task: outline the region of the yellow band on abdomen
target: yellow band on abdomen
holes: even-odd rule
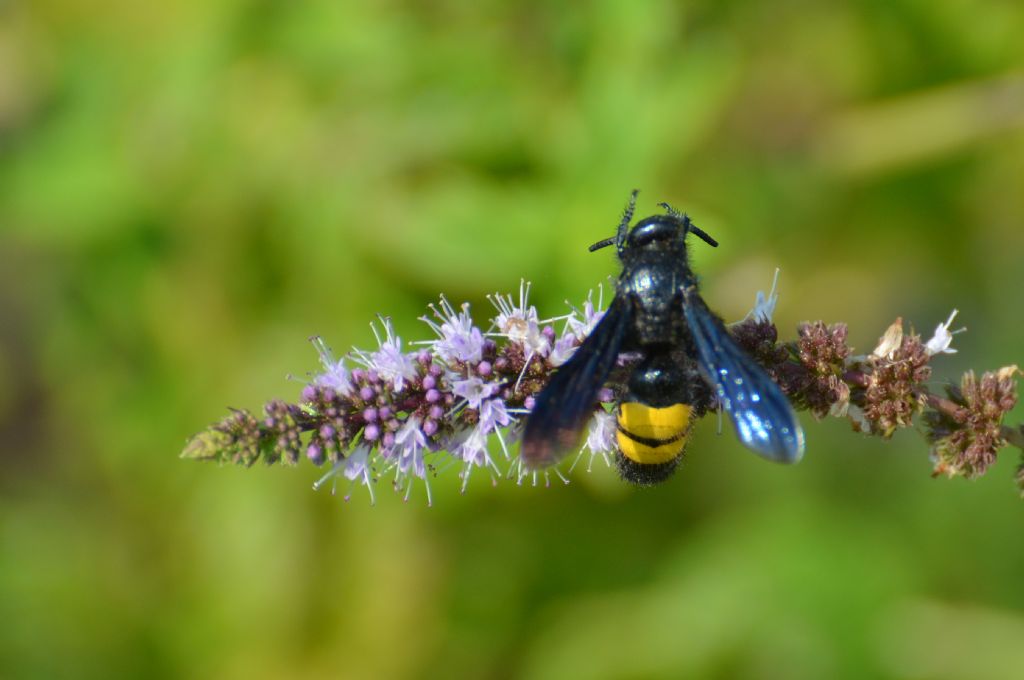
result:
[[[663,408],[656,408],[637,402],[625,402],[620,404],[617,415],[619,427],[638,437],[649,439],[666,440],[674,439],[685,433],[689,425],[692,408],[685,404],[676,404]]]
[[[629,438],[624,432],[620,431],[616,435],[619,448],[623,455],[636,463],[645,464],[656,464],[668,462],[679,456],[685,447],[686,441],[685,437],[675,441],[655,447],[646,445]]]
[[[624,456],[640,464],[655,464],[667,462],[679,456],[685,447],[691,418],[692,408],[685,404],[677,404],[663,408],[652,407],[636,402],[620,403],[617,414],[618,430],[617,435],[617,444]]]

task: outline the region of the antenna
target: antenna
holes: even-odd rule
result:
[[[718,247],[718,242],[701,229],[692,223],[688,215],[677,210],[665,201],[658,205],[665,209],[670,216],[679,220],[682,222],[687,232],[691,232],[713,247]]]

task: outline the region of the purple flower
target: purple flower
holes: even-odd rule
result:
[[[452,383],[452,391],[455,395],[466,399],[468,407],[475,410],[479,410],[484,399],[493,395],[498,389],[498,385],[492,383],[488,383],[477,377],[471,377],[464,380],[456,381]]]
[[[617,429],[616,416],[602,409],[595,412],[588,425],[585,447],[595,454],[605,454],[613,452],[616,448],[616,435]]]
[[[407,472],[411,464],[416,475],[421,478],[425,476],[425,469],[423,465],[422,452],[427,446],[427,440],[420,428],[420,420],[416,417],[409,417],[396,433],[394,447],[398,454],[399,465],[402,472]],[[416,454],[420,454],[417,459]]]
[[[462,305],[461,312],[457,313],[445,297],[441,295],[439,308],[431,303],[430,308],[439,323],[426,316],[420,317],[439,336],[431,345],[440,359],[449,365],[455,362],[476,363],[481,361],[485,341],[482,332],[474,325],[470,315],[468,302]]]
[[[489,453],[488,436],[482,427],[472,428],[468,433],[464,433],[460,443],[454,447],[453,456],[462,461],[463,465],[460,474],[462,479],[461,492],[465,492],[474,468],[479,467],[486,467],[492,470],[492,479],[496,481],[495,475],[501,474]]]
[[[424,456],[424,449],[419,447],[405,447],[398,449],[398,455],[396,461],[396,465],[400,476],[414,476],[421,479],[426,478],[426,468]]]
[[[504,427],[510,424],[511,418],[507,410],[505,402],[499,398],[494,398],[483,401],[479,409],[480,417],[479,427],[487,432],[494,431],[500,426]]]
[[[352,385],[350,373],[344,365],[344,358],[335,360],[332,352],[320,336],[313,336],[311,341],[318,352],[323,372],[314,376],[312,383],[317,386],[330,388],[343,395],[349,396],[352,391]]]
[[[589,451],[589,459],[586,471],[590,472],[595,458],[599,456],[603,459],[606,465],[611,465],[609,455],[617,450],[616,437],[617,427],[615,415],[599,408],[588,423],[586,440],[572,467],[576,465],[585,452]]]
[[[550,349],[550,343],[541,331],[536,308],[528,304],[528,298],[530,286],[529,282],[521,281],[518,306],[514,303],[511,295],[505,296],[498,294],[488,296],[499,313],[492,321],[497,330],[496,335],[507,338],[509,342],[521,345],[529,356],[536,354],[546,356]]]
[[[377,374],[383,381],[392,385],[392,389],[397,393],[402,392],[406,381],[412,380],[417,374],[416,354],[404,354],[401,349],[402,342],[400,337],[395,335],[390,318],[381,316],[380,320],[385,332],[385,339],[381,339],[376,327],[370,324],[379,346],[377,351],[369,353],[359,350],[355,350],[356,355],[366,367]]]
[[[369,461],[370,447],[364,444],[361,444],[355,448],[343,462],[343,475],[348,479],[353,481],[358,478],[362,483],[369,486],[370,482],[369,471]]]
[[[340,475],[349,480],[349,490],[343,498],[347,501],[351,499],[351,487],[357,482],[367,487],[372,505],[376,503],[373,488],[373,479],[371,475],[371,448],[364,444],[360,444],[351,451],[348,456],[336,462],[326,474],[313,484],[314,491],[321,489],[328,481],[332,481],[332,494],[336,492],[337,479]]]
[[[387,458],[393,461],[388,468],[396,470],[394,482],[396,489],[405,484],[406,488],[404,499],[409,500],[414,479],[424,479],[429,506],[433,503],[429,483],[427,479],[427,469],[424,456],[427,451],[428,442],[420,427],[420,419],[415,416],[410,416],[400,427],[394,437],[394,442],[385,453]]]
[[[471,430],[468,436],[456,449],[456,456],[467,464],[477,466],[492,465],[488,450],[488,441],[487,434],[483,429],[478,427]]]
[[[552,367],[562,366],[572,355],[578,346],[578,340],[572,333],[564,335],[556,340],[552,349],[548,357],[548,361]],[[569,322],[572,323],[572,318]]]
[[[593,291],[589,291],[587,299],[583,305],[582,320],[576,318],[576,310],[570,315],[567,321],[569,327],[573,335],[580,341],[584,340],[591,332],[604,315],[604,310],[599,310],[603,305],[603,286],[598,286],[598,300],[597,307],[593,304],[592,297]]]
[[[361,485],[365,485],[370,495],[371,505],[375,504],[375,500],[370,467],[370,448],[365,445],[358,445],[342,463],[342,474],[352,482],[358,481]],[[350,498],[350,493],[345,496],[346,501]]]

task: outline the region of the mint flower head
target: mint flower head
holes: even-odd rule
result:
[[[336,356],[319,336],[310,339],[319,359],[320,371],[310,375],[296,403],[276,399],[267,403],[260,417],[240,408],[189,441],[181,456],[250,466],[258,461],[296,465],[302,460],[326,469],[313,486],[342,492],[346,500],[365,487],[373,504],[378,486],[389,485],[406,501],[421,488],[428,504],[432,503],[431,479],[447,470],[456,470],[464,493],[472,479],[549,485],[553,478],[570,481],[557,466],[542,472],[525,468],[515,448],[525,420],[550,377],[576,352],[603,316],[603,289],[563,315],[544,319],[529,301],[530,285],[522,281],[517,295],[488,295],[495,310],[484,326],[476,322],[467,303],[456,307],[442,296],[421,319],[432,338],[403,343],[390,318],[382,316],[372,326],[377,346]],[[1003,446],[1024,447],[1024,427],[1005,426],[1002,420],[1016,402],[1016,366],[976,376],[971,371],[941,396],[931,391],[932,360],[952,352],[954,311],[926,342],[896,319],[870,354],[857,356],[847,344],[847,325],[817,321],[799,324],[795,340],[782,342],[772,317],[779,299],[777,270],[768,294],[758,291],[752,311],[727,329],[781,388],[796,408],[809,411],[814,417],[847,417],[859,433],[884,438],[924,420],[935,474],[973,478],[986,472]],[[607,386],[600,390],[592,416],[581,433],[578,452],[565,458],[569,474],[583,461],[588,472],[597,460],[615,468],[618,426],[614,409],[638,355],[621,354]],[[1024,464],[1016,477],[1024,494]]]
[[[486,332],[473,320],[468,303],[456,308],[444,297],[428,307],[431,315],[420,317],[435,337],[404,346],[390,318],[382,317],[372,326],[378,347],[371,349],[356,349],[338,358],[319,336],[311,339],[320,361],[320,371],[310,377],[296,405],[277,400],[268,403],[263,422],[241,410],[192,440],[185,453],[188,457],[211,458],[249,465],[258,460],[296,464],[302,455],[315,466],[330,466],[313,487],[336,490],[341,483],[347,500],[355,488],[366,487],[374,503],[374,487],[387,482],[407,500],[421,484],[429,505],[433,501],[429,480],[441,470],[457,467],[464,491],[478,469],[495,483],[502,478],[538,483],[547,473],[526,473],[512,451],[521,420],[552,372],[572,354],[601,315],[589,297],[580,313],[574,309],[559,319],[565,321],[561,334],[529,304],[529,284],[522,282],[517,300],[509,295],[490,295],[495,313]],[[613,449],[614,439],[606,433],[602,438],[586,437],[590,452],[606,459]],[[606,424],[611,417],[600,404],[597,412]],[[614,398],[609,391],[603,395],[609,402]]]

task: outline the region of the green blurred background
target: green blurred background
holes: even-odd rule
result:
[[[866,353],[898,314],[926,335],[956,307],[970,332],[955,339],[961,353],[936,359],[936,380],[1024,361],[1019,298],[1024,214],[1024,5],[1016,0],[866,0],[842,2],[371,2],[238,0],[162,3],[9,0],[0,4],[0,669],[2,677],[389,678],[431,677],[1024,678],[1024,508],[1013,487],[1013,451],[977,482],[930,480],[926,446],[915,431],[881,442],[854,435],[846,422],[805,419],[809,452],[799,467],[772,467],[701,422],[683,471],[661,488],[634,492],[602,468],[551,489],[489,484],[481,474],[462,497],[452,472],[434,483],[435,507],[383,493],[376,506],[311,491],[316,469],[213,467],[176,458],[187,437],[235,406],[254,408],[276,395],[294,399],[317,358],[306,337],[322,333],[335,348],[370,345],[373,314],[390,313],[406,341],[431,336],[416,318],[439,293],[472,302],[481,323],[491,311],[483,295],[532,280],[541,315],[554,316],[616,270],[611,253],[587,254],[586,245],[611,233],[631,187],[643,188],[641,214],[665,199],[685,209],[723,246],[693,249],[708,301],[728,319],[739,319],[782,267],[778,324],[790,338],[801,320],[847,321],[854,350]]]

